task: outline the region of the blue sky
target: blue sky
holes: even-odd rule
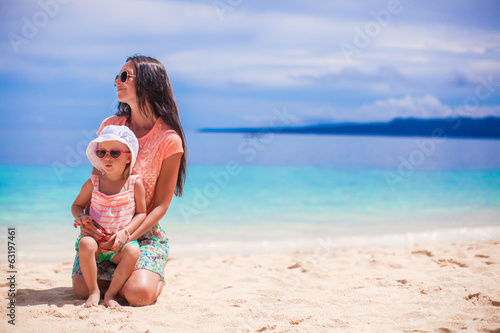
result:
[[[189,132],[204,127],[255,126],[267,125],[274,116],[273,110],[287,110],[292,125],[354,121],[358,122],[385,121],[398,117],[500,116],[500,1],[353,1],[345,2],[323,1],[259,1],[237,0],[173,1],[147,0],[138,1],[9,0],[0,2],[1,55],[0,70],[1,138],[16,144],[1,145],[0,163],[50,163],[64,154],[59,142],[74,146],[86,141],[104,118],[115,113],[117,100],[113,80],[128,55],[139,53],[155,57],[164,63],[170,75],[185,131]],[[47,146],[61,151],[47,154]],[[35,157],[26,158],[26,152]]]

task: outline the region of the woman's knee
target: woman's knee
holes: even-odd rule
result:
[[[152,304],[156,299],[156,286],[149,285],[143,284],[137,285],[139,284],[134,284],[134,285],[124,289],[123,294],[129,305],[134,306],[144,306]]]
[[[143,306],[150,305],[155,302],[162,290],[162,286],[161,277],[155,273],[146,271],[148,273],[142,272],[145,270],[136,270],[127,281],[122,290],[123,297],[128,301],[129,305],[134,306]],[[135,275],[135,277],[134,273],[139,273]]]
[[[82,275],[74,275],[72,279],[72,284],[74,296],[79,299],[84,299],[88,298],[89,292],[84,279]]]

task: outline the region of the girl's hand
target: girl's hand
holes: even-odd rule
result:
[[[98,244],[101,249],[107,250],[111,250],[113,245],[114,245],[114,240],[113,236],[108,240],[106,240],[102,242],[99,242]]]
[[[81,214],[77,216],[74,221],[74,227],[76,228],[79,226],[83,226],[89,224],[92,220],[92,219],[89,215],[85,214]]]
[[[114,235],[110,237],[109,242],[114,242],[112,248],[111,246],[111,250],[116,251],[120,250],[127,242],[129,238],[129,234],[128,233],[125,229],[120,229],[122,230],[117,231]]]

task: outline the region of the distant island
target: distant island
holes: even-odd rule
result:
[[[394,136],[413,136],[428,137],[435,136],[465,138],[477,138],[500,139],[500,118],[496,117],[476,118],[468,118],[460,117],[458,118],[434,119],[417,119],[413,118],[403,119],[399,118],[385,123],[351,123],[323,124],[306,126],[288,127],[250,127],[228,128],[208,128],[200,129],[199,132],[204,133],[240,133],[254,135],[273,133],[292,134],[344,135]]]

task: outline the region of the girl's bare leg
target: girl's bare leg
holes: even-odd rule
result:
[[[97,254],[99,250],[97,242],[91,237],[85,235],[80,241],[78,246],[80,255],[80,266],[88,291],[88,296],[87,300],[84,305],[84,307],[88,307],[97,306],[99,302],[100,298],[100,293],[97,281],[97,268],[95,260]]]
[[[140,254],[140,250],[138,246],[134,244],[129,244],[121,249],[113,258],[113,263],[117,264],[111,283],[107,291],[104,296],[104,301],[107,306],[111,308],[119,307],[120,305],[116,300],[116,296],[123,286],[131,274],[134,270],[135,266]]]
[[[89,295],[89,291],[86,285],[83,275],[74,275],[72,279],[72,284],[73,288],[74,296],[79,299],[87,299]],[[103,297],[109,286],[110,282],[111,281],[105,280],[99,280],[98,278],[97,283],[101,293],[101,297]]]

